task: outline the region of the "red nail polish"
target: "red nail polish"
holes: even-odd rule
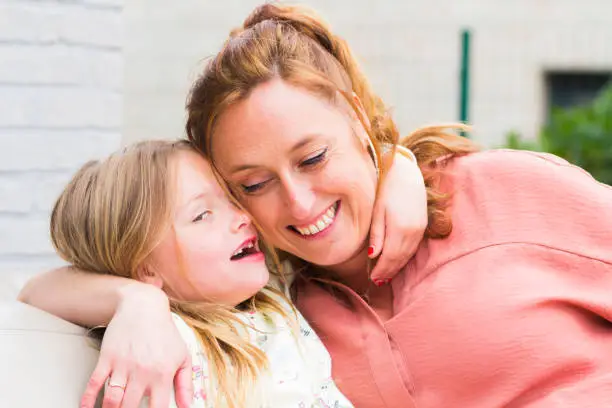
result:
[[[386,284],[388,284],[393,280],[389,278],[390,279],[385,279],[384,282]]]
[[[375,279],[375,280],[371,281],[378,287],[379,287],[383,285],[384,284],[384,280]]]
[[[372,256],[374,252],[374,247],[375,246],[371,245],[368,248],[368,256]]]

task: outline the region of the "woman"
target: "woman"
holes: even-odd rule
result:
[[[174,321],[192,357],[194,396],[191,406],[201,408],[220,406],[239,408],[275,406],[352,407],[331,379],[331,359],[320,340],[283,294],[269,284],[269,273],[258,245],[257,234],[247,215],[230,201],[212,173],[210,165],[185,141],[147,141],[130,146],[101,161],[88,162],[78,171],[57,200],[51,215],[51,236],[53,244],[62,258],[84,271],[134,279],[161,289],[169,298]],[[109,381],[108,392],[113,393],[126,379],[116,370]],[[122,397],[125,405],[135,404],[141,398],[133,387]],[[154,392],[151,403],[157,405],[170,398]]]
[[[395,143],[398,133],[382,102],[367,85],[347,46],[315,17],[292,7],[265,5],[249,16],[241,29],[234,32],[194,86],[188,105],[187,131],[262,230],[264,238],[294,266],[297,276],[292,289],[295,303],[321,337],[332,356],[334,379],[343,393],[358,407],[510,407],[605,406],[612,400],[612,297],[612,255],[610,245],[612,189],[593,180],[587,173],[555,157],[526,152],[496,151],[479,153],[469,141],[432,127],[417,131],[401,143],[415,152],[426,182],[429,224],[415,256],[390,284],[373,290],[368,281],[367,239],[378,173],[367,152],[370,140],[378,152],[381,143]],[[159,348],[172,337],[150,341],[131,330],[133,308],[122,307],[113,320],[113,330],[143,346]],[[333,211],[333,221],[319,232],[310,229],[326,211]],[[163,373],[174,372],[179,364],[168,357]],[[108,359],[121,355],[122,348],[117,346]],[[308,169],[296,164],[307,160]]]

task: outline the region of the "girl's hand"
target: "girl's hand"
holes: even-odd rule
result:
[[[390,153],[384,160],[393,160],[380,191],[374,210],[370,235],[370,245],[368,252],[371,259],[380,256],[371,274],[371,280],[378,286],[389,282],[407,263],[415,253],[423,237],[428,222],[427,209],[427,196],[423,176],[410,150],[408,156],[401,153],[399,149],[406,149],[398,146],[397,151],[393,157]]]

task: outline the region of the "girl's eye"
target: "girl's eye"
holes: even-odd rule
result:
[[[193,223],[198,222],[203,220],[209,217],[211,213],[209,210],[207,210],[197,215],[192,221]]]
[[[327,151],[327,148],[326,148],[314,156],[302,161],[301,166],[306,166],[306,167],[315,165],[321,162],[325,159]]]
[[[244,193],[250,194],[254,193],[262,189],[269,181],[270,180],[268,180],[254,184],[248,185],[240,185]]]

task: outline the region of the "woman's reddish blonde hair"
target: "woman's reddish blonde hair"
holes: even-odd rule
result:
[[[209,61],[203,73],[193,86],[187,104],[188,117],[186,127],[188,138],[212,161],[211,152],[212,134],[217,118],[225,109],[248,96],[255,87],[273,79],[281,79],[292,85],[306,89],[330,101],[335,101],[339,94],[351,105],[365,126],[373,144],[380,163],[380,148],[382,144],[395,146],[399,143],[413,151],[424,176],[427,188],[429,221],[426,236],[433,238],[443,238],[451,232],[452,224],[445,211],[448,197],[437,192],[435,186],[441,159],[478,150],[476,146],[466,138],[450,133],[445,133],[445,129],[466,130],[464,125],[432,126],[419,129],[400,141],[397,128],[381,98],[374,93],[345,41],[332,33],[328,26],[313,12],[301,7],[276,4],[265,4],[255,9],[238,29],[232,31],[219,53]],[[360,99],[366,118],[362,118],[360,111],[352,101],[353,92]]]

